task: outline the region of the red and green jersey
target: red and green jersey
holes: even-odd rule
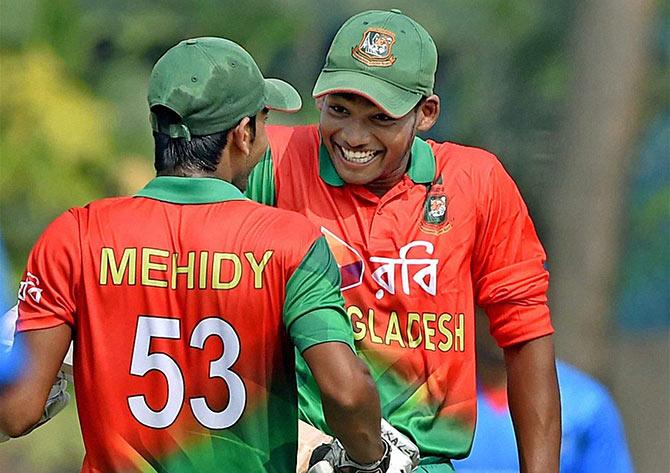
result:
[[[250,471],[295,472],[297,440],[297,395],[294,360],[294,345],[300,352],[317,343],[337,341],[353,345],[350,324],[343,307],[339,272],[323,236],[301,215],[252,203],[230,184],[214,178],[157,177],[134,197],[104,199],[64,213],[49,226],[31,252],[20,293],[18,331],[42,329],[66,323],[73,328],[75,390],[86,453],[83,472],[161,472]]]
[[[336,172],[315,126],[297,127],[267,127],[271,148],[250,177],[248,194],[256,200],[302,213],[320,228],[336,257],[342,278],[342,290],[352,324],[358,354],[367,361],[379,389],[384,417],[418,443],[423,457],[458,458],[467,455],[471,445],[476,414],[474,320],[474,303],[486,309],[493,335],[503,347],[552,333],[546,299],[549,275],[544,268],[545,255],[518,189],[497,159],[481,149],[414,139],[408,171],[400,182],[380,198],[361,186],[345,184]],[[326,429],[316,389],[303,362],[299,370],[301,415],[322,429]]]

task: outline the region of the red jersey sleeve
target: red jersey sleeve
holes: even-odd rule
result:
[[[546,254],[537,236],[526,206],[515,184],[498,160],[494,158],[488,175],[480,185],[477,219],[477,232],[473,257],[473,278],[477,304],[484,308],[489,318],[491,332],[500,346],[504,347],[553,333],[547,303],[547,295],[549,276],[544,266]]]
[[[81,257],[79,232],[76,211],[73,209],[64,213],[51,223],[40,237],[30,253],[27,265],[19,289],[19,317],[17,323],[17,331],[23,331],[50,328],[65,323],[73,326],[76,307],[75,296],[80,278]]]

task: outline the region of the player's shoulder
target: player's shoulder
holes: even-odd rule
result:
[[[247,207],[244,211],[248,217],[247,221],[252,222],[250,231],[259,237],[271,239],[276,242],[281,241],[290,246],[294,244],[299,246],[312,243],[321,234],[314,224],[306,217],[296,212],[280,208],[267,206],[250,200],[246,200],[241,204]]]
[[[81,207],[76,207],[69,209],[69,212],[75,216],[78,221],[82,222],[95,217],[104,219],[116,210],[122,210],[127,209],[127,206],[134,198],[130,196],[117,196],[113,197],[107,197],[94,200]]]
[[[51,225],[56,225],[60,226],[76,223],[86,219],[90,213],[96,211],[114,206],[121,206],[125,205],[130,197],[109,197],[107,198],[103,198],[92,201],[82,206],[72,207],[62,213],[52,221]]]
[[[111,204],[113,200],[120,200],[123,198],[107,198],[95,200],[81,207],[72,207],[60,214],[49,223],[40,236],[39,243],[52,242],[55,240],[68,241],[76,237],[82,227],[86,226],[92,209]]]
[[[293,228],[298,229],[308,229],[315,228],[314,224],[310,222],[308,218],[303,215],[296,212],[280,208],[267,206],[250,200],[243,201],[249,206],[250,210],[254,212],[255,216],[263,219],[269,225],[279,226],[286,225],[292,225],[284,228],[285,231],[289,231]]]
[[[454,165],[476,169],[480,169],[485,171],[500,165],[500,162],[496,155],[485,149],[449,141],[439,142],[432,140],[427,140],[435,157],[438,167],[442,165]]]
[[[305,153],[310,149],[318,150],[319,138],[318,126],[314,125],[285,126],[281,125],[268,125],[266,130],[271,151],[273,158],[277,158],[287,154],[292,154],[296,152]]]
[[[318,140],[318,126],[313,124],[307,125],[297,125],[293,126],[281,125],[270,125],[266,126],[266,132],[269,139],[273,142],[279,143],[282,142],[288,142],[294,140],[312,140],[315,136]]]
[[[80,208],[80,211],[88,211],[108,208],[125,205],[135,198],[131,196],[114,196],[112,197],[107,197],[98,199],[90,202],[83,207]]]

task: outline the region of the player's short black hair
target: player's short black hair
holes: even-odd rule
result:
[[[192,136],[190,141],[182,138],[172,138],[168,135],[154,131],[155,155],[154,167],[158,175],[188,175],[201,172],[214,172],[218,166],[221,153],[227,143],[227,136],[229,129],[215,134],[196,136]],[[174,111],[162,106],[154,106],[152,110],[158,122],[163,124],[178,123],[180,118]],[[255,136],[256,128],[256,117],[251,115],[249,124],[252,134],[252,140]]]

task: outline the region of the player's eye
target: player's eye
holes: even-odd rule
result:
[[[374,121],[385,123],[392,123],[396,121],[394,118],[382,113],[378,113],[380,114],[377,114],[372,117]]]
[[[329,106],[330,110],[334,112],[336,114],[343,114],[347,113],[347,109],[340,105],[334,104]]]

